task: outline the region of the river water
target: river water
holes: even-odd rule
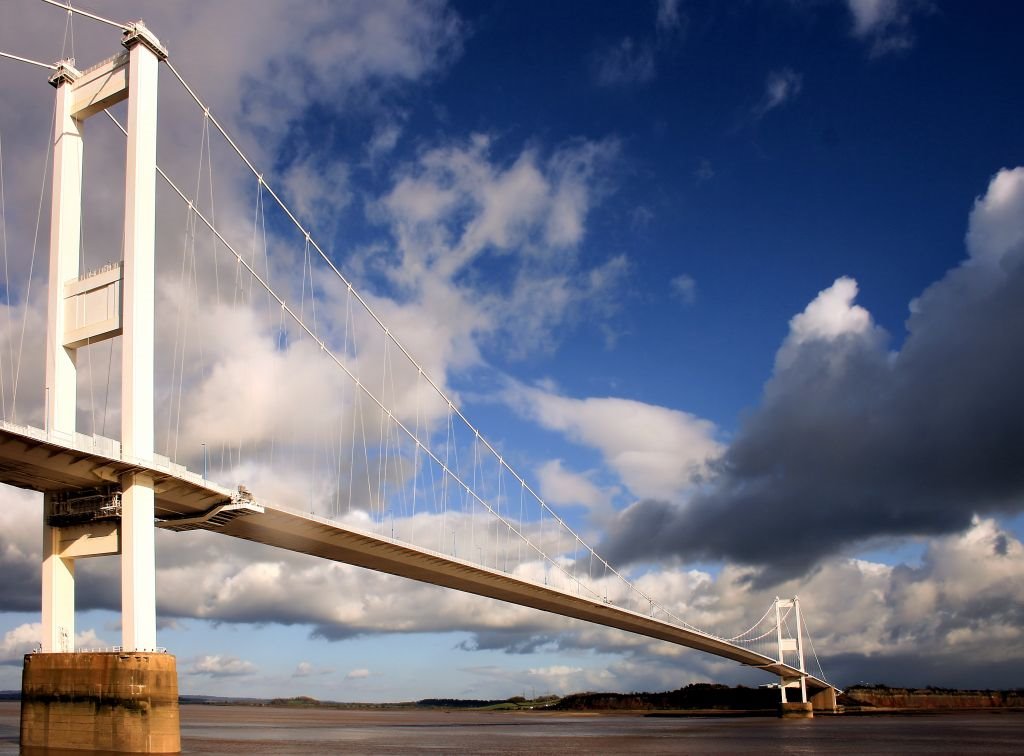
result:
[[[182,744],[184,754],[273,754],[283,756],[362,753],[369,754],[435,753],[440,754],[648,754],[711,753],[811,754],[993,754],[1024,753],[1024,716],[1023,712],[852,716],[819,716],[812,720],[781,720],[773,718],[697,717],[649,717],[631,714],[575,714],[541,712],[343,711],[188,705],[181,708]],[[18,703],[0,703],[0,756],[18,754]]]

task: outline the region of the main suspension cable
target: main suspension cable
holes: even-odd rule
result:
[[[61,9],[71,13],[77,14],[122,30],[129,30],[130,25],[119,22],[106,18],[85,10],[71,6],[70,2],[59,2],[56,0],[40,0],[44,3]]]
[[[0,50],[0,57],[2,57],[29,64],[50,70],[56,70],[57,66],[56,65],[44,63],[33,59],[6,52]]]

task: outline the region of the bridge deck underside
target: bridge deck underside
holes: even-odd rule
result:
[[[608,603],[527,581],[502,571],[495,570],[261,501],[265,512],[235,519],[215,531],[226,535],[513,603],[618,629],[700,650],[784,677],[800,677],[799,670],[739,646]],[[155,480],[157,518],[195,515],[231,499],[231,491],[179,470],[136,464],[38,437],[44,432],[1,427],[0,432],[0,482],[37,491],[56,492],[115,484],[126,471],[147,471]],[[806,681],[811,691],[833,687],[810,675]]]

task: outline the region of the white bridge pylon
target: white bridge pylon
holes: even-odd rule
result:
[[[154,368],[155,203],[158,67],[167,50],[140,22],[126,30],[121,41],[127,51],[80,73],[69,60],[60,62],[50,81],[56,88],[46,360],[46,430],[74,437],[77,411],[77,351],[82,345],[122,336],[122,402],[121,457],[151,462],[154,451]],[[121,553],[122,645],[127,651],[156,648],[155,599],[154,503],[153,480],[143,472],[128,471],[118,480],[121,517],[116,528],[93,522],[74,522],[75,514],[56,496],[47,494],[44,506],[44,541],[42,579],[42,650],[50,652],[74,650],[74,558]],[[84,120],[127,98],[128,105],[123,262],[95,275],[80,277],[79,265],[83,188]]]
[[[417,387],[426,380],[448,409],[449,429],[453,413],[474,433],[473,488],[461,477],[457,455],[431,450],[430,430],[421,430],[418,406],[413,429],[404,425],[383,389],[376,396],[345,362],[348,353],[331,345],[313,328],[269,286],[156,164],[157,71],[167,52],[141,22],[126,26],[122,41],[127,51],[80,73],[70,61],[61,61],[50,81],[56,89],[44,429],[0,423],[0,481],[44,492],[43,609],[43,651],[74,651],[74,560],[87,557],[121,553],[123,646],[127,651],[157,648],[154,525],[171,530],[202,529],[515,603],[691,647],[779,675],[784,703],[789,689],[799,688],[802,703],[810,690],[833,690],[828,682],[805,671],[799,601],[780,598],[750,630],[730,638],[702,631],[673,614],[613,569],[541,500],[469,423],[325,256],[327,263],[385,334],[385,378],[390,344],[413,363]],[[441,520],[440,539],[428,544],[399,538],[384,536],[384,494],[379,491],[366,528],[254,499],[247,491],[222,488],[154,451],[155,184],[158,172],[269,296],[297,324],[355,385],[366,405],[380,407],[381,428],[398,426],[412,446],[413,515],[420,459],[428,457],[443,481],[434,487],[464,495],[464,510],[450,516],[481,514],[494,529],[495,558],[485,560],[481,546],[455,549],[455,532]],[[126,99],[128,104],[123,260],[82,276],[80,269],[83,121]],[[78,348],[122,336],[121,441],[76,432]],[[493,498],[476,485],[476,450],[481,446],[496,457],[498,476]],[[521,486],[518,520],[502,492],[505,470]],[[515,570],[523,551],[544,564],[542,576]],[[522,494],[528,492],[540,504],[538,522],[523,517]],[[298,227],[298,221],[258,174],[260,195],[265,189]],[[629,603],[599,587],[618,580]],[[507,544],[517,538],[521,549],[510,569]],[[503,569],[497,557],[499,529],[507,550]],[[582,581],[595,565],[604,576],[592,585]],[[305,237],[305,251],[323,252],[299,225]],[[557,546],[544,546],[548,527],[555,529]],[[255,169],[222,129],[225,137],[255,174]],[[381,435],[384,456],[393,438]],[[379,479],[387,483],[387,456]],[[200,101],[207,119],[221,128]],[[795,632],[786,620],[795,612]],[[171,67],[193,98],[199,99]],[[563,534],[571,545],[563,551]]]

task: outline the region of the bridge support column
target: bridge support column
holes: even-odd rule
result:
[[[76,279],[79,274],[83,156],[83,122],[75,117],[73,85],[81,73],[68,61],[62,61],[50,81],[56,88],[52,182],[45,390],[45,426],[47,433],[72,439],[76,428],[77,372],[76,349],[65,346],[64,282]],[[42,585],[42,649],[54,652],[74,650],[74,563],[60,555],[60,532],[46,521],[52,501],[47,496],[44,503]]]
[[[45,406],[47,432],[72,437],[76,428],[77,394],[77,349],[66,346],[65,337],[67,329],[64,299],[66,282],[76,280],[79,275],[83,162],[83,121],[75,117],[73,84],[81,75],[69,61],[62,61],[50,81],[57,88],[54,131],[47,324]]]
[[[155,214],[158,68],[160,59],[167,55],[157,40],[143,28],[127,32],[123,43],[129,50],[126,180],[125,188],[122,377],[122,458],[151,461],[154,453],[154,370]],[[145,476],[130,473],[122,478],[122,645],[129,650],[148,650],[156,646],[155,598],[154,492],[152,480]]]
[[[69,652],[74,650],[75,622],[75,602],[74,559],[62,557],[60,528],[50,525],[47,520],[52,506],[51,496],[47,495],[44,501],[42,588],[42,630],[41,647],[44,652]]]
[[[127,650],[151,651],[156,647],[155,594],[154,490],[152,480],[140,474],[130,473],[122,478],[122,508],[121,531],[122,540],[121,573],[122,613],[122,645]]]

